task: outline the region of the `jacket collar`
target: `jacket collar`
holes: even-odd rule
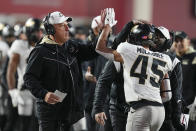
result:
[[[57,43],[53,40],[49,38],[49,35],[46,35],[46,37],[45,35],[40,43],[41,44],[45,43],[50,44],[57,44],[58,46],[58,43]]]
[[[191,45],[185,53],[186,54],[191,54],[191,53],[195,52],[195,50]]]

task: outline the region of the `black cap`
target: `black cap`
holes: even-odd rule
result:
[[[183,31],[176,31],[175,34],[175,38],[179,38],[184,39],[188,37],[188,35]]]

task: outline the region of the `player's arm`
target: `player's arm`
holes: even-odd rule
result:
[[[108,59],[117,61],[123,63],[123,60],[120,54],[115,50],[109,48],[108,49],[106,45],[108,36],[111,30],[111,27],[115,25],[118,22],[115,19],[115,14],[113,9],[112,8],[106,9],[101,12],[101,20],[103,27],[102,31],[97,43],[96,50],[97,52]]]
[[[108,36],[110,32],[111,28],[108,24],[106,25],[105,25],[99,38],[98,41],[96,48],[96,50],[98,53],[102,55],[108,59],[115,61],[117,61],[123,63],[123,60],[120,54],[121,53],[119,53],[115,50],[107,47],[106,45]]]
[[[9,91],[9,95],[11,96],[12,104],[15,108],[17,106],[18,102],[17,100],[18,96],[18,91],[15,86],[16,82],[15,74],[17,69],[17,67],[19,63],[20,59],[20,55],[16,53],[13,53],[10,57],[10,59],[8,65],[6,77]]]
[[[96,122],[102,125],[106,124],[105,123],[106,118],[107,119],[106,115],[104,111],[104,107],[106,98],[109,93],[111,89],[111,86],[114,80],[116,75],[117,75],[117,71],[115,66],[113,62],[114,61],[108,61],[105,65],[103,70],[99,77],[98,81],[96,85],[94,97],[92,113],[92,116],[95,118]]]
[[[177,130],[184,129],[184,125],[182,125],[180,121],[182,110],[182,81],[183,80],[182,73],[182,69],[180,61],[175,67],[171,73],[169,77],[170,77],[170,81],[172,92],[172,97],[171,101],[172,105],[172,121],[173,125]]]
[[[171,90],[170,81],[168,74],[167,73],[164,77],[164,78],[161,85],[161,97],[163,102],[167,102],[167,101],[171,100],[172,96]]]
[[[15,88],[15,83],[16,79],[15,81],[15,75],[17,68],[18,65],[20,60],[20,55],[16,53],[13,53],[11,57],[10,58],[7,71],[7,76],[6,74],[7,78],[8,87],[10,90]]]

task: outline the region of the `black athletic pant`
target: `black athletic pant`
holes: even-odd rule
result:
[[[115,107],[117,106],[111,105],[110,108],[110,114],[111,122],[113,130],[114,131],[126,131],[126,127],[127,119],[128,114],[126,112],[126,114],[122,111],[117,108]]]
[[[163,123],[163,124],[160,129],[160,131],[176,131],[174,128],[171,120],[165,120]]]
[[[67,125],[67,124],[60,121],[46,120],[42,120],[40,121],[39,119],[39,131],[69,131],[71,127],[71,125]]]
[[[113,131],[112,127],[110,114],[109,111],[109,105],[106,105],[105,103],[104,110],[107,117],[107,120],[105,120],[105,123],[103,131]],[[109,103],[108,102],[108,104],[109,104]]]
[[[4,128],[6,123],[6,116],[4,115],[0,115],[0,131],[3,131]]]
[[[99,131],[100,125],[97,123],[96,122],[91,116],[91,113],[87,111],[86,110],[85,115],[87,122],[87,130],[90,131]]]
[[[12,105],[11,98],[9,95],[8,100],[8,105],[7,109],[8,113],[6,119],[7,117],[7,119],[4,130],[2,131],[13,131],[15,127],[16,128],[19,129],[19,126],[16,125],[17,121],[18,123],[18,112],[16,107],[15,109]]]
[[[193,121],[189,119],[188,127],[187,131],[196,131],[196,122]]]

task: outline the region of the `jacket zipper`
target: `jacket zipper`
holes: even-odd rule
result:
[[[73,59],[72,62],[67,64],[67,63],[64,63],[64,62],[55,59],[51,59],[51,58],[43,57],[44,59],[51,60],[51,61],[54,61],[65,65],[69,67],[76,60],[76,58]],[[69,62],[69,61],[68,61]]]

